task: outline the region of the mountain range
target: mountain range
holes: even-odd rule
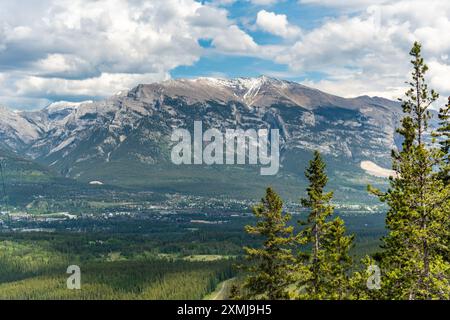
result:
[[[16,111],[0,107],[0,146],[5,158],[7,153],[39,165],[55,175],[85,183],[93,182],[116,186],[138,188],[163,192],[175,192],[202,195],[240,197],[257,197],[267,185],[272,185],[288,198],[297,200],[306,184],[303,173],[313,150],[319,150],[327,161],[331,188],[335,189],[336,201],[351,203],[371,201],[365,190],[367,184],[384,185],[389,172],[391,150],[399,146],[399,139],[395,132],[401,117],[401,107],[399,103],[384,98],[363,96],[349,99],[336,96],[297,83],[262,76],[258,78],[219,79],[215,78],[181,79],[140,85],[127,92],[122,92],[101,101],[89,101],[78,103],[56,102],[39,111]],[[171,134],[175,128],[193,129],[193,122],[202,120],[204,128],[232,129],[237,128],[247,129],[278,128],[281,134],[281,169],[276,177],[261,177],[256,166],[212,166],[200,165],[176,166],[170,162]]]

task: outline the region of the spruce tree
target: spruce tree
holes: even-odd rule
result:
[[[379,289],[378,285],[382,284],[381,283],[382,272],[379,268],[379,262],[372,257],[367,255],[361,261],[361,267],[363,268],[358,271],[353,273],[350,279],[350,293],[348,298],[352,300],[379,300],[385,298],[382,293]],[[380,273],[376,274],[377,270]],[[378,270],[374,269],[378,267]]]
[[[445,186],[434,170],[435,166],[441,162],[442,153],[424,140],[429,129],[428,124],[430,117],[429,106],[439,98],[433,90],[429,90],[425,80],[425,75],[428,69],[421,54],[421,44],[415,43],[410,53],[412,57],[412,79],[409,83],[411,88],[406,92],[406,99],[401,99],[404,115],[398,132],[404,137],[401,151],[392,151],[393,167],[396,175],[390,179],[390,186],[385,195],[376,190],[371,190],[389,205],[386,221],[388,234],[384,239],[381,267],[383,274],[381,287],[385,299],[431,299],[435,298],[448,299],[450,292],[449,272],[450,266],[443,257],[446,247],[450,189]]]
[[[323,246],[326,253],[326,259],[328,266],[326,280],[323,290],[326,294],[326,299],[340,300],[349,298],[348,297],[350,286],[349,280],[350,282],[349,274],[353,264],[353,261],[349,253],[349,252],[353,245],[354,236],[350,236],[346,235],[346,231],[345,222],[340,218],[335,218],[332,222],[328,224]]]
[[[298,238],[301,244],[311,246],[311,254],[303,252],[300,256],[300,264],[306,263],[309,267],[308,275],[305,280],[300,282],[301,290],[304,294],[300,293],[299,298],[318,299],[341,299],[345,298],[348,288],[348,272],[353,260],[349,257],[349,250],[352,245],[353,237],[344,235],[346,231],[343,220],[339,218],[329,221],[329,217],[333,215],[334,209],[330,202],[333,196],[333,192],[325,192],[325,188],[328,181],[328,178],[325,171],[326,165],[319,152],[315,151],[314,156],[305,172],[305,175],[310,183],[307,189],[307,198],[301,200],[303,206],[309,208],[310,212],[307,221],[301,224],[305,226]]]
[[[449,96],[447,105],[440,109],[438,117],[439,117],[439,127],[434,135],[439,138],[439,143],[441,146],[441,150],[443,154],[443,161],[441,165],[441,170],[440,175],[446,185],[450,184],[450,98]]]
[[[440,109],[438,117],[439,117],[439,127],[434,135],[439,138],[439,143],[441,147],[442,156],[443,158],[440,167],[439,176],[443,181],[446,186],[450,185],[450,98],[449,96],[447,105]],[[450,233],[447,239],[447,244],[443,251],[446,261],[450,261]],[[449,221],[449,225],[447,229],[450,230],[450,218]],[[450,216],[450,210],[448,210],[449,214]]]
[[[252,299],[285,299],[289,298],[288,287],[293,283],[295,275],[294,276],[295,260],[291,250],[294,243],[293,227],[287,225],[291,218],[291,215],[283,212],[283,203],[280,197],[274,192],[272,188],[267,188],[265,197],[261,201],[261,203],[253,208],[253,212],[257,220],[256,226],[246,226],[246,232],[250,234],[259,236],[263,238],[262,246],[257,248],[243,248],[246,252],[246,257],[250,263],[246,269],[249,273],[244,285],[245,298]]]

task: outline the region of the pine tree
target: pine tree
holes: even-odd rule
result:
[[[327,299],[341,300],[348,298],[349,282],[349,272],[352,268],[353,262],[349,252],[353,245],[354,236],[347,236],[346,231],[345,222],[340,218],[335,218],[328,226],[324,240],[324,247],[328,264],[328,270],[327,280],[324,284],[324,291],[327,292]]]
[[[441,146],[441,150],[443,154],[443,162],[441,165],[441,170],[440,175],[446,185],[450,184],[450,96],[448,99],[448,104],[444,107],[440,109],[438,117],[439,117],[439,127],[434,135],[435,136],[440,138],[439,143]]]
[[[294,243],[293,227],[286,224],[291,220],[291,215],[283,212],[283,203],[280,197],[270,188],[267,188],[265,197],[261,201],[261,203],[253,208],[253,212],[258,221],[255,226],[246,226],[246,232],[253,235],[261,236],[263,239],[262,247],[256,248],[243,248],[246,252],[246,258],[250,261],[250,265],[246,269],[250,274],[247,278],[244,285],[245,298],[254,299],[285,299],[289,298],[288,286],[292,284],[294,280],[294,276],[295,261],[291,248]]]
[[[443,156],[442,162],[440,165],[440,169],[439,176],[443,181],[446,186],[450,185],[450,97],[448,97],[448,101],[447,105],[440,109],[438,117],[439,117],[439,127],[434,135],[439,138],[439,143],[441,147],[442,156]],[[447,244],[444,249],[443,253],[446,261],[450,261],[450,234],[447,239]],[[450,218],[449,221],[449,225],[447,230],[450,230]],[[450,210],[448,210],[449,214],[450,216]]]
[[[384,298],[378,287],[381,283],[381,279],[382,273],[378,266],[380,264],[371,256],[366,256],[361,260],[362,270],[353,273],[350,279],[350,293],[348,298],[352,300],[379,300]],[[376,274],[377,270],[380,273]],[[378,270],[374,269],[378,267]]]
[[[394,299],[429,299],[436,298],[449,299],[450,285],[448,274],[450,266],[443,258],[448,230],[449,197],[450,191],[434,172],[434,168],[441,160],[442,153],[437,149],[427,145],[425,138],[430,117],[429,106],[438,99],[438,95],[433,90],[429,90],[425,80],[425,75],[428,69],[421,55],[421,44],[415,43],[411,51],[413,69],[411,87],[406,93],[406,99],[401,99],[404,115],[398,132],[404,137],[401,151],[392,151],[393,165],[396,176],[391,178],[389,190],[384,194],[372,189],[389,207],[386,222],[389,233],[384,239],[384,251],[382,255],[381,268],[383,272],[382,290],[385,298]]]
[[[305,174],[310,183],[307,189],[308,198],[302,200],[302,205],[310,210],[307,222],[302,223],[305,227],[298,238],[301,244],[311,245],[311,253],[306,255],[303,253],[300,257],[300,263],[308,263],[309,269],[309,277],[300,283],[306,295],[299,294],[299,298],[318,299],[343,299],[347,294],[349,281],[348,276],[348,272],[352,264],[352,260],[349,255],[349,251],[352,245],[353,237],[345,235],[345,225],[343,219],[337,218],[330,222],[328,218],[334,214],[334,208],[330,203],[334,193],[323,191],[329,179],[325,172],[326,164],[322,159],[320,153],[316,151],[313,158],[310,162]]]

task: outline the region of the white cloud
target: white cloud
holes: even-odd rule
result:
[[[278,2],[282,2],[279,0],[251,0],[249,1],[253,3],[253,4],[260,5],[272,5],[277,3]]]
[[[234,21],[228,18],[228,13],[225,9],[191,0],[96,0],[46,0],[40,1],[24,0],[19,3],[12,0],[0,2],[0,71],[6,74],[8,88],[0,88],[0,96],[31,94],[38,97],[69,95],[73,96],[91,94],[95,96],[106,96],[126,87],[131,87],[139,83],[165,79],[169,71],[181,65],[193,65],[206,51],[198,43],[199,39],[211,39],[216,51],[235,54],[245,54],[256,51],[257,45],[252,38],[237,26]]]
[[[221,31],[214,37],[213,42],[214,46],[221,51],[230,53],[239,54],[245,54],[256,53],[258,46],[250,36],[236,26],[233,25],[226,29]]]
[[[221,6],[233,4],[235,0],[222,0],[203,2],[192,0],[40,0],[2,0],[0,6],[0,103],[21,102],[28,106],[34,98],[39,104],[48,99],[63,97],[107,96],[141,82],[149,82],[166,79],[172,69],[182,65],[192,65],[205,54],[242,55],[266,59],[288,66],[282,75],[293,77],[304,77],[312,73],[320,77],[310,75],[306,83],[339,95],[352,96],[363,94],[377,95],[394,98],[402,94],[410,69],[408,51],[415,40],[422,42],[425,57],[430,67],[429,78],[432,86],[441,92],[442,97],[450,95],[450,36],[450,0],[401,0],[395,1],[373,0],[291,0],[303,5],[328,6],[336,9],[338,18],[325,17],[322,23],[312,29],[301,29],[293,24],[290,14],[278,14],[265,10],[258,11],[254,25],[255,12],[259,7],[249,6],[250,16],[229,15],[231,7]],[[283,38],[269,45],[259,45],[238,23],[250,30],[256,28]],[[273,5],[282,1],[270,0],[241,0],[242,4]],[[198,44],[199,39],[210,40],[213,48],[205,49]],[[218,70],[207,70],[212,73]]]
[[[450,96],[450,66],[449,61],[445,63],[434,60],[430,62],[429,61],[428,65],[430,69],[430,78],[431,86],[438,91],[443,93],[447,93],[447,96]]]
[[[284,38],[290,38],[299,36],[301,32],[299,27],[294,26],[290,25],[288,21],[287,16],[283,14],[276,14],[272,12],[269,12],[265,10],[262,10],[257,13],[256,25],[263,30],[272,34],[280,36]]]
[[[364,9],[372,5],[378,5],[383,4],[389,2],[389,0],[344,0],[346,1],[340,0],[297,0],[301,4],[305,4],[316,5],[341,9],[355,10],[356,9]]]
[[[242,2],[246,1],[254,5],[259,6],[271,6],[281,2],[287,1],[285,0],[211,0],[211,4],[221,6],[229,6],[235,3],[240,1]]]
[[[408,53],[414,41],[423,43],[423,53],[430,66],[429,78],[432,86],[439,90],[443,96],[450,95],[450,75],[448,71],[450,67],[450,39],[448,31],[450,27],[450,2],[442,0],[423,1],[419,0],[401,0],[374,6],[356,15],[344,16],[326,21],[323,25],[304,34],[302,38],[293,45],[280,50],[274,58],[279,63],[287,64],[293,74],[304,74],[308,72],[323,73],[325,78],[309,79],[308,84],[339,95],[354,96],[361,94],[378,95],[391,98],[401,97],[405,88],[404,81],[409,79],[410,66]],[[363,3],[372,4],[379,1],[350,1],[349,6]],[[330,5],[338,3],[333,1],[324,1]],[[314,0],[302,0],[309,2],[317,2]]]
[[[20,79],[16,83],[18,94],[22,96],[33,97],[40,97],[44,92],[47,97],[61,98],[65,96],[93,97],[102,96],[109,96],[119,91],[126,90],[139,83],[144,83],[150,81],[164,80],[169,78],[169,74],[132,74],[110,73],[103,73],[97,77],[82,79],[45,78],[33,76],[28,76]]]

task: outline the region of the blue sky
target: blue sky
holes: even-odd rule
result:
[[[143,83],[162,81],[170,78],[215,77],[252,77],[263,75],[292,80],[341,96],[376,95],[394,99],[402,95],[409,70],[408,52],[415,39],[423,43],[425,56],[430,67],[429,81],[444,96],[450,95],[450,2],[445,0],[346,0],[151,0],[44,0],[40,1],[28,0],[2,0],[0,6],[0,104],[19,109],[37,109],[57,100],[80,101],[87,99],[100,99]]]
[[[247,30],[247,32],[259,45],[275,45],[284,43],[284,39],[263,30],[255,28],[248,28],[248,24],[254,24],[259,11],[266,9],[281,15],[288,17],[291,24],[299,26],[302,30],[311,30],[319,26],[328,19],[339,17],[339,11],[329,7],[318,5],[302,4],[296,1],[279,1],[269,5],[254,4],[250,1],[236,1],[230,5],[225,6],[229,11],[229,18],[234,19],[241,28]],[[269,59],[263,59],[252,57],[213,54],[202,56],[199,61],[190,66],[181,66],[170,71],[173,78],[186,77],[210,76],[232,77],[256,77],[262,75],[271,75],[276,76],[282,73],[286,79],[297,81],[301,81],[306,78],[311,79],[318,80],[318,73],[308,72],[301,74],[288,74],[288,68],[286,64],[279,64]],[[199,44],[206,48],[211,48],[211,41],[202,39]],[[203,3],[214,3],[214,1],[203,1]]]
[[[225,5],[229,13],[229,18],[235,20],[238,26],[246,31],[253,38],[255,42],[261,45],[273,45],[282,44],[286,41],[278,36],[263,30],[248,26],[255,23],[259,11],[267,9],[280,15],[286,15],[290,23],[299,27],[303,30],[312,30],[318,27],[328,19],[337,18],[340,14],[339,10],[321,5],[302,4],[297,1],[274,1],[273,4],[260,4],[249,1],[234,1],[229,5]],[[307,72],[295,74],[290,74],[287,65],[278,63],[269,59],[264,59],[253,57],[213,54],[209,53],[199,59],[199,61],[190,66],[181,66],[171,71],[171,76],[175,78],[186,77],[211,76],[228,77],[256,77],[262,75],[267,75],[276,77],[280,75],[281,78],[297,81],[307,79],[318,80],[322,78],[320,73],[316,72]],[[199,44],[206,48],[211,48],[211,41],[202,39]],[[210,4],[214,4],[214,1],[203,1],[203,3]]]

